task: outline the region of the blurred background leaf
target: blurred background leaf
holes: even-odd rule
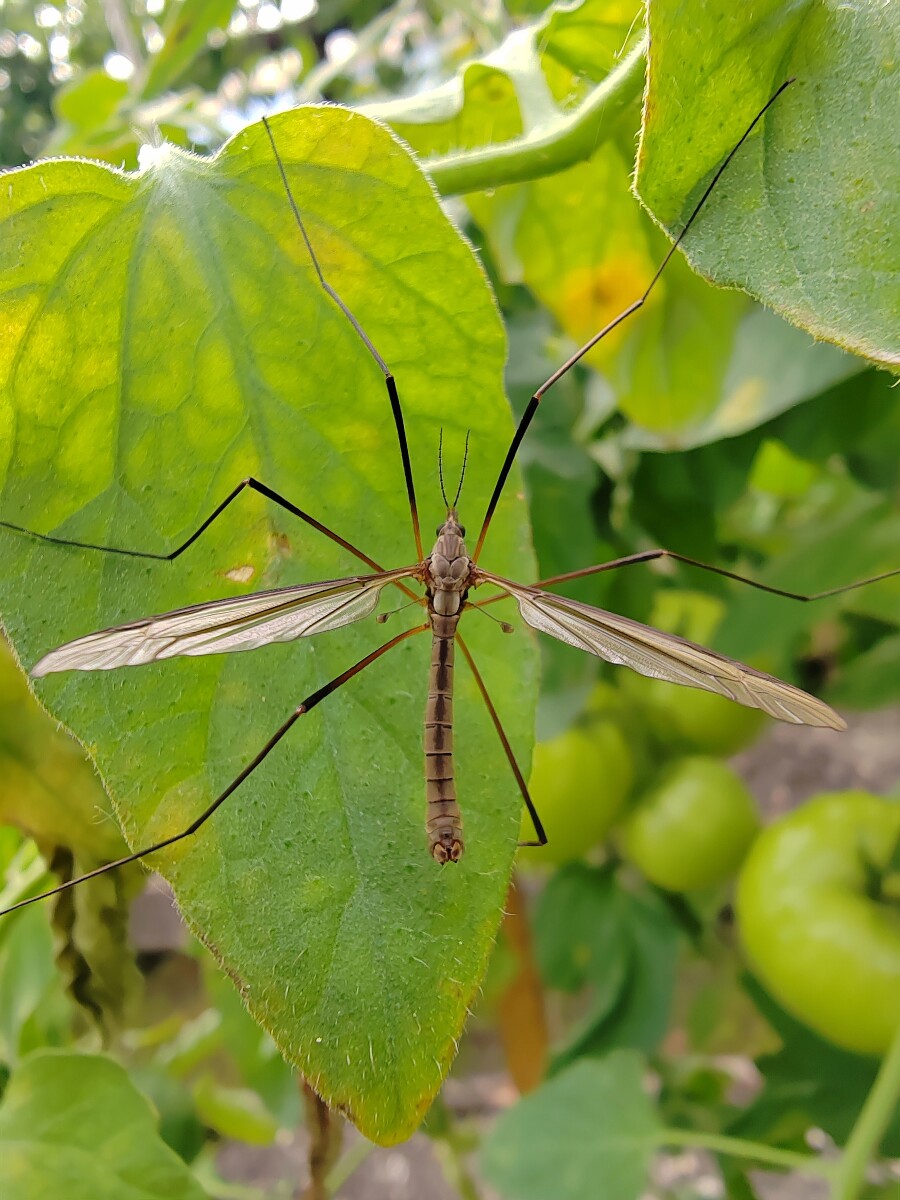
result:
[[[652,1104],[642,1088],[642,1058],[633,1052],[618,1051],[599,1061],[587,1060],[574,1065],[547,1084],[538,1093],[521,1101],[513,1111],[501,1118],[484,1147],[482,1160],[485,1176],[511,1200],[539,1200],[551,1194],[563,1200],[583,1200],[602,1178],[607,1200],[636,1200],[647,1180],[658,1127]]]
[[[30,1056],[15,1072],[0,1103],[0,1179],[4,1196],[12,1200],[27,1200],[41,1190],[53,1195],[65,1179],[67,1193],[75,1200],[93,1200],[100,1195],[129,1195],[138,1200],[200,1200],[205,1195],[181,1160],[158,1137],[154,1115],[149,1104],[135,1089],[124,1070],[110,1059],[66,1052],[39,1051]]]

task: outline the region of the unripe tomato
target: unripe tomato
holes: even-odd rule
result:
[[[631,702],[618,686],[606,680],[596,681],[585,706],[585,714],[588,719],[599,716],[618,719],[627,714],[631,706]]]
[[[880,1054],[886,1051],[900,1023],[900,908],[886,885],[880,899],[878,877],[890,861],[900,836],[900,804],[859,791],[821,795],[771,825],[761,834],[747,859],[739,879],[736,907],[741,937],[752,966],[770,992],[787,1009],[839,1047],[862,1053]]]
[[[629,748],[634,769],[633,787],[642,788],[659,764],[659,746],[650,729],[642,705],[625,692],[622,688],[602,679],[596,684],[585,705],[583,725],[587,731],[604,722],[611,721],[619,728]],[[619,674],[631,674],[626,671]]]
[[[619,827],[616,838],[622,853],[653,883],[673,892],[684,892],[723,884],[736,872],[758,832],[759,824],[754,801],[740,778],[727,765],[714,758],[688,757],[673,761],[658,774],[650,787],[642,793]]]
[[[578,858],[604,838],[622,810],[634,778],[634,765],[630,749],[621,730],[614,721],[593,721],[588,729],[574,728],[549,741],[538,743],[535,748],[529,790],[548,837],[548,843],[545,847],[525,848],[519,854],[525,861],[558,865]],[[527,812],[523,812],[520,840],[531,841],[536,836]]]
[[[707,754],[729,756],[748,746],[755,740],[765,723],[765,714],[757,709],[751,709],[712,693],[626,672],[623,679],[623,686],[628,694],[643,704],[652,727],[658,736],[668,743],[681,742],[685,748]]]

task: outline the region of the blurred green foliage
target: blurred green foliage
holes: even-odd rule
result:
[[[648,305],[559,383],[544,403],[521,453],[540,578],[659,544],[796,592],[816,592],[897,567],[900,557],[900,415],[887,366],[897,365],[900,157],[897,152],[897,16],[884,6],[680,4],[650,0],[649,87],[641,107],[645,49],[641,7],[631,0],[455,5],[322,2],[316,7],[195,0],[109,5],[8,1],[0,11],[0,159],[9,167],[41,154],[76,154],[134,168],[141,142],[162,137],[205,152],[262,112],[324,97],[384,119],[422,155],[454,218],[479,249],[501,305],[510,343],[507,388],[516,414],[568,354],[640,293],[669,246],[656,221],[674,233],[751,117],[788,74],[799,76],[726,176],[684,250],[705,275],[743,291],[710,288],[677,253]],[[900,1082],[896,1048],[884,1064],[825,1043],[746,976],[730,909],[731,884],[675,891],[656,886],[627,858],[627,844],[576,824],[567,841],[588,858],[527,879],[534,925],[533,963],[507,917],[474,1026],[528,1046],[550,1079],[499,1122],[483,1150],[483,1174],[507,1197],[591,1195],[599,1171],[620,1200],[642,1193],[654,1148],[702,1145],[718,1156],[728,1195],[752,1198],[751,1165],[827,1172],[808,1155],[807,1130],[818,1126],[848,1152],[827,1166],[835,1200],[861,1196],[860,1158],[898,1152],[895,1109]],[[133,1116],[146,1150],[175,1171],[133,1087],[158,1106],[160,1135],[212,1195],[224,1194],[214,1166],[214,1137],[264,1144],[297,1123],[300,1105],[293,1075],[207,954],[198,948],[142,964],[143,982],[125,948],[124,925],[138,872],[54,913],[28,909],[0,927],[0,1054],[11,1100],[0,1112],[0,1140],[21,1089],[40,1081],[48,1103],[74,1056],[47,1056],[42,1047],[79,1048],[84,1091]],[[818,692],[847,711],[900,701],[900,577],[812,605],[770,597],[697,570],[637,567],[569,585],[571,594],[707,644]],[[757,718],[608,672],[594,659],[554,642],[544,645],[538,736],[612,729],[629,760],[633,807],[688,756],[732,754],[762,732]],[[35,839],[57,872],[74,874],[120,852],[105,796],[77,748],[36,710],[9,661],[0,674],[1,817]],[[40,890],[50,878],[32,843],[10,829],[0,841],[7,904]],[[470,1138],[444,1106],[428,1126],[463,1195]],[[755,1058],[763,1087],[737,1099],[727,1055]],[[880,918],[896,916],[896,878],[887,870],[870,900]],[[128,1067],[131,1082],[82,1052],[104,1044]],[[458,387],[455,418],[464,428],[482,396]],[[190,973],[188,996],[168,993],[168,970]],[[630,190],[637,133],[642,133],[637,187],[653,217]],[[516,988],[532,987],[532,1010],[505,1004]],[[439,377],[447,366],[436,343],[431,368]],[[464,1042],[460,1075],[474,1065]],[[48,1169],[38,1148],[28,1169]],[[476,446],[483,463],[501,447]],[[532,1012],[550,1011],[549,1034]]]
[[[133,1085],[122,1068],[108,1059],[69,1052],[44,1050],[31,1055],[7,1087],[0,1108],[0,1183],[8,1200],[24,1200],[42,1190],[51,1195],[65,1182],[66,1194],[78,1200],[95,1200],[97,1196],[129,1195],[141,1200],[201,1200],[204,1193],[184,1162],[157,1137],[152,1107]]]

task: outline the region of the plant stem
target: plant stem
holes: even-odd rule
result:
[[[900,1024],[891,1045],[849,1137],[839,1164],[832,1200],[856,1200],[864,1183],[866,1168],[877,1151],[889,1122],[900,1099]]]
[[[432,1149],[441,1167],[446,1180],[462,1200],[481,1200],[479,1189],[467,1165],[466,1156],[473,1149],[474,1141],[470,1134],[461,1129],[454,1116],[439,1097],[433,1110],[437,1119],[433,1127],[429,1129],[432,1139]]]
[[[457,1191],[462,1200],[481,1200],[478,1189],[464,1159],[464,1151],[452,1134],[434,1139],[433,1150],[441,1165],[446,1179]]]
[[[597,86],[573,112],[510,141],[457,152],[424,161],[423,165],[440,193],[445,196],[472,192],[539,178],[556,173],[578,162],[586,161],[612,132],[615,118],[640,90],[644,77],[644,65],[648,44],[645,36],[601,84]]]
[[[656,1139],[661,1146],[670,1147],[674,1146],[691,1147],[708,1150],[713,1153],[748,1159],[784,1170],[790,1170],[829,1178],[834,1177],[837,1163],[819,1157],[786,1150],[738,1138],[697,1131],[668,1128],[662,1131]]]
[[[327,1190],[335,1196],[344,1184],[355,1172],[376,1148],[374,1144],[360,1137],[337,1162],[328,1175],[326,1181]]]
[[[310,1140],[308,1159],[310,1182],[304,1200],[327,1200],[330,1193],[329,1174],[339,1154],[342,1135],[340,1117],[330,1111],[326,1103],[306,1080],[301,1080],[301,1091],[304,1102],[306,1125]]]

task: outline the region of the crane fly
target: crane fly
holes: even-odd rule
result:
[[[202,603],[88,634],[46,653],[31,670],[34,677],[70,670],[93,671],[140,665],[176,657],[238,652],[333,631],[373,615],[385,588],[396,586],[425,612],[426,621],[394,636],[305,698],[248,764],[186,829],[5,910],[11,911],[191,837],[267,757],[300,718],[407,638],[430,632],[432,644],[424,738],[428,846],[437,864],[458,863],[464,852],[461,812],[454,782],[453,737],[453,676],[456,645],[472,672],[533,823],[536,837],[529,845],[543,845],[548,840],[503,726],[458,624],[466,612],[512,596],[526,624],[580,650],[651,677],[712,692],[790,723],[842,729],[845,722],[827,704],[794,686],[686,640],[547,590],[555,584],[666,557],[796,601],[824,598],[900,573],[896,570],[811,596],[784,591],[666,549],[647,550],[525,586],[478,565],[495,510],[521,443],[546,392],[608,334],[644,304],[731,160],[791,80],[774,93],[720,165],[642,295],[582,346],[537,389],[523,413],[504,458],[471,553],[457,510],[465,471],[465,457],[454,501],[446,499],[441,461],[441,490],[447,512],[430,553],[425,554],[402,409],[394,375],[354,315],[324,275],[287,177],[268,120],[263,121],[288,202],[319,284],[347,319],[382,374],[398,441],[416,551],[414,563],[390,570],[255,477],[242,480],[183,544],[166,555],[63,539],[1,521],[3,527],[49,542],[143,559],[173,561],[189,548],[245,489],[253,490],[341,546],[368,567],[367,573]],[[469,598],[486,584],[497,591],[483,600]]]

